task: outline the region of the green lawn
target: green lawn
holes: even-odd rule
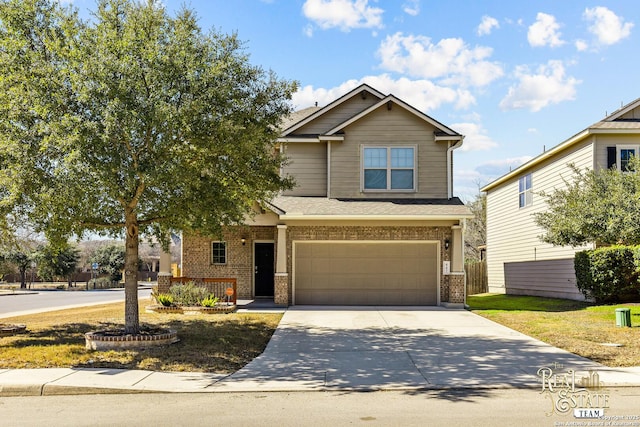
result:
[[[588,358],[608,366],[640,366],[640,304],[596,305],[576,301],[538,297],[491,294],[480,294],[467,297],[467,303],[473,312],[496,322],[553,345]],[[616,327],[615,308],[628,307],[631,311],[632,327]],[[620,344],[619,348],[604,344]]]
[[[223,373],[233,373],[262,353],[283,314],[236,313],[226,314],[192,315],[145,313],[144,306],[150,304],[150,300],[140,300],[140,324],[174,329],[178,331],[179,342],[166,347],[151,348],[143,350],[109,351],[91,351],[85,349],[84,333],[94,330],[122,328],[124,316],[124,304],[120,303],[49,312],[4,319],[0,319],[0,323],[15,324],[26,324],[28,331],[12,336],[0,338],[0,368],[98,367],[107,368],[144,369],[160,371],[193,371]]]

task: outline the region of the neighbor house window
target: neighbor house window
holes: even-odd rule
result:
[[[618,170],[626,172],[630,170],[629,167],[629,163],[632,157],[636,156],[638,152],[638,146],[617,146],[617,166]]]
[[[519,207],[521,208],[532,205],[532,179],[531,174],[527,174],[519,179]]]
[[[363,186],[364,190],[415,190],[415,147],[365,147],[363,150]]]
[[[212,264],[226,264],[226,242],[212,242]]]

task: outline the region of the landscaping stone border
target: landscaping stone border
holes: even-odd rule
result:
[[[200,314],[229,313],[233,312],[237,309],[237,305],[218,305],[214,307],[188,306],[173,306],[151,305],[146,307],[146,312],[165,313],[188,314]]]
[[[90,350],[121,350],[142,348],[163,346],[171,344],[179,341],[176,330],[166,330],[160,333],[132,335],[131,334],[123,335],[113,335],[112,331],[96,331],[85,333],[86,348]]]

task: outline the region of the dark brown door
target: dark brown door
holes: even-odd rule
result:
[[[254,275],[255,291],[255,297],[274,297],[274,243],[255,243]]]

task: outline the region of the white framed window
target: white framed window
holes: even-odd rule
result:
[[[212,264],[226,264],[227,262],[226,246],[226,242],[217,241],[212,243],[212,250],[211,254],[212,254],[211,260]]]
[[[410,146],[386,147],[374,146],[365,146],[362,150],[362,187],[364,191],[415,191],[416,169],[415,163],[416,153],[416,146]]]
[[[629,171],[629,162],[632,157],[638,155],[639,151],[639,146],[627,145],[616,146],[616,161],[617,169],[625,172]]]
[[[531,174],[527,174],[519,179],[519,207],[522,208],[532,205],[532,178]]]

